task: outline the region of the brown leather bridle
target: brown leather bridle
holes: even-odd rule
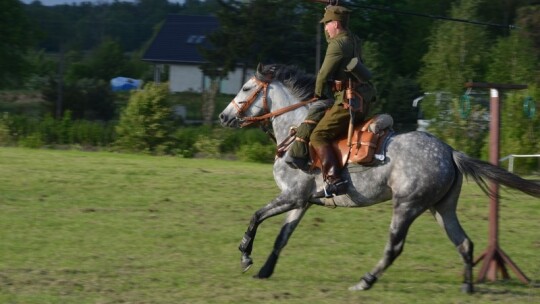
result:
[[[263,81],[254,76],[252,78],[257,84],[257,88],[246,100],[237,102],[235,97],[231,102],[237,111],[237,119],[241,122],[240,127],[244,127],[259,122],[267,121],[272,118],[297,109],[318,100],[318,98],[314,98],[304,101],[270,112],[268,105],[267,96],[268,86],[272,80],[267,81]],[[262,98],[264,114],[259,116],[244,116],[245,112],[251,107],[261,92],[262,92]]]

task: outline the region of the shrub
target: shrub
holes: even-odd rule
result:
[[[194,145],[197,152],[199,152],[201,156],[211,158],[218,158],[221,154],[220,147],[222,140],[217,138],[213,138],[209,136],[204,135],[200,135]]]
[[[20,140],[19,141],[19,146],[27,148],[32,148],[37,149],[43,147],[45,144],[44,140],[42,139],[42,135],[39,133],[34,133],[32,134],[24,137]]]
[[[69,112],[66,112],[62,120],[55,120],[49,115],[42,119],[34,118],[18,115],[9,115],[5,114],[0,120],[0,145],[14,144],[18,144],[22,146],[36,146],[37,138],[41,141],[42,145],[70,145],[99,146],[109,146],[113,141],[115,136],[114,131],[114,122],[91,121],[79,120],[72,120]]]
[[[245,161],[259,162],[266,163],[270,163],[274,161],[275,153],[275,146],[271,145],[264,145],[260,143],[254,142],[256,143],[250,144],[242,145],[236,154],[239,159]]]
[[[134,92],[130,97],[128,104],[121,114],[118,126],[116,127],[117,137],[115,144],[119,149],[124,150],[138,152],[156,153],[159,149],[159,154],[168,152],[174,148],[172,140],[175,125],[171,108],[167,101],[167,97],[169,93],[167,84],[162,84],[148,83],[143,90]]]
[[[71,128],[72,139],[73,143],[79,144],[87,146],[106,146],[114,142],[115,134],[114,130],[115,124],[114,122],[103,122],[99,121],[95,122],[82,120],[73,121]]]
[[[184,127],[177,129],[173,135],[174,148],[171,150],[172,154],[184,157],[189,158],[193,157],[197,151],[195,144],[199,138],[200,134],[206,134],[207,137],[210,133],[210,129],[206,127]]]
[[[223,140],[221,147],[222,152],[233,152],[237,151],[240,147],[244,145],[248,145],[256,143],[263,145],[269,145],[273,144],[273,143],[266,134],[259,129],[254,128],[237,130],[231,129],[225,129],[221,128],[216,131],[222,134],[221,137]]]

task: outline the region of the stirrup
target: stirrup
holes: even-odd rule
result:
[[[346,180],[341,180],[335,183],[329,184],[328,184],[321,190],[315,193],[312,197],[315,198],[321,198],[323,197],[328,198],[333,198],[331,197],[342,195],[347,193],[347,185],[348,181]]]

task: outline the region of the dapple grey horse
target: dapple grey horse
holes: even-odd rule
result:
[[[368,290],[402,252],[409,227],[417,217],[427,210],[431,211],[461,256],[465,265],[462,290],[469,293],[473,292],[472,270],[473,266],[473,244],[460,224],[456,212],[456,208],[464,175],[472,177],[487,194],[491,195],[484,179],[517,189],[535,197],[540,197],[540,185],[521,178],[505,170],[457,151],[428,133],[414,132],[395,135],[386,146],[386,159],[379,165],[366,170],[352,170],[351,166],[344,168],[343,177],[349,181],[347,194],[330,198],[313,198],[312,194],[324,186],[320,170],[308,173],[289,167],[281,157],[276,159],[273,168],[273,173],[281,194],[255,212],[239,246],[243,271],[247,271],[253,264],[251,254],[257,229],[264,220],[273,216],[288,212],[286,219],[276,239],[274,247],[266,262],[255,277],[268,278],[272,275],[280,253],[309,207],[313,205],[330,205],[340,207],[365,207],[389,200],[393,200],[393,212],[388,239],[383,256],[373,269],[364,275],[350,290]],[[319,106],[309,100],[314,91],[314,77],[294,67],[281,65],[271,65],[257,68],[256,75],[244,84],[241,90],[219,116],[223,127],[242,127],[255,122],[270,121],[277,143],[287,142],[291,127],[297,126],[303,121],[310,106]]]

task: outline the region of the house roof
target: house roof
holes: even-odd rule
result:
[[[199,47],[208,43],[205,36],[216,30],[219,26],[217,18],[213,16],[171,15],[168,15],[162,27],[142,57],[143,61],[167,63],[195,63],[193,64],[203,63],[204,61],[198,50]]]

